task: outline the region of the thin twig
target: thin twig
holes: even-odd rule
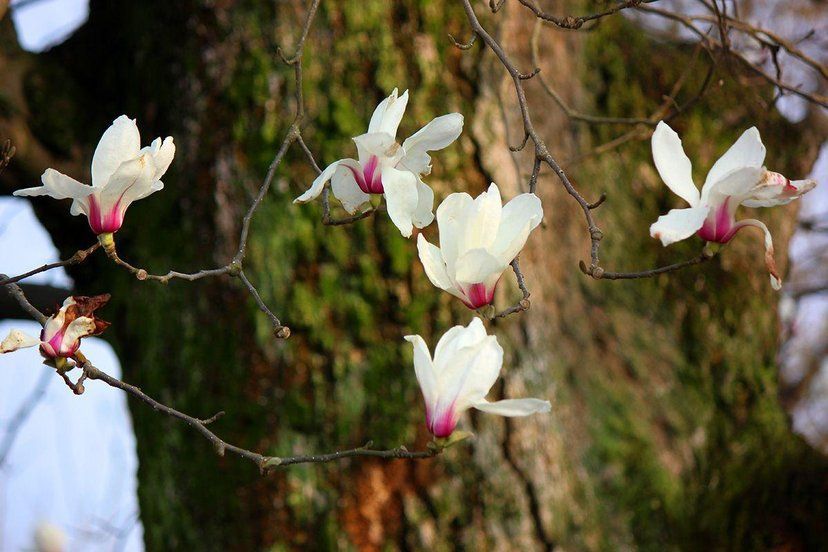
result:
[[[0,286],[6,285],[11,283],[15,283],[29,277],[55,268],[78,264],[85,262],[86,258],[99,248],[101,244],[97,243],[86,249],[78,251],[68,259],[44,265],[40,267],[16,276],[0,279]]]

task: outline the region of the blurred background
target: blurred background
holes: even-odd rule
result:
[[[744,231],[710,263],[650,280],[603,282],[583,277],[576,264],[588,254],[588,235],[578,208],[551,173],[541,173],[538,189],[547,215],[520,258],[533,301],[529,312],[500,321],[494,329],[507,352],[499,395],[545,397],[553,402],[552,414],[517,420],[471,414],[461,423],[477,437],[434,459],[415,463],[362,460],[294,467],[264,477],[238,457],[221,457],[188,427],[98,385],[76,398],[30,354],[7,355],[0,366],[0,549],[31,550],[47,525],[60,531],[67,550],[517,549],[522,550],[712,549],[815,550],[828,548],[828,150],[825,112],[828,4],[810,0],[717,2],[668,0],[644,4],[680,17],[629,9],[573,31],[540,24],[526,7],[509,0],[493,15],[487,2],[472,2],[483,23],[524,70],[540,66],[540,75],[524,82],[536,129],[588,199],[606,191],[609,200],[595,212],[603,232],[602,262],[610,270],[637,270],[692,257],[702,244],[695,238],[665,249],[648,235],[649,223],[679,203],[655,172],[648,143],[652,124],[600,124],[577,115],[655,119],[668,111],[693,161],[696,181],[745,129],[756,124],[768,149],[767,167],[793,178],[814,177],[820,185],[800,202],[754,214],[770,226],[787,286],[778,294],[768,286],[760,236]],[[427,281],[411,241],[403,239],[384,213],[344,227],[322,226],[320,206],[291,204],[316,176],[298,149],[291,149],[254,221],[245,268],[266,302],[293,332],[290,340],[275,340],[268,321],[233,279],[142,284],[98,255],[66,272],[51,272],[22,286],[38,307],[53,308],[68,293],[113,293],[101,316],[114,324],[101,338],[83,342],[96,364],[198,418],[227,411],[211,428],[229,442],[277,456],[351,448],[372,439],[376,447],[424,448],[429,436],[404,334],[418,333],[432,345],[450,325],[469,322],[469,311]],[[163,192],[132,206],[118,239],[121,256],[156,273],[224,265],[234,252],[241,218],[293,118],[293,75],[275,54],[277,45],[292,51],[305,14],[304,2],[252,0],[106,1],[0,0],[0,139],[10,139],[18,152],[0,179],[0,272],[16,274],[92,245],[94,239],[83,218],[70,217],[63,201],[10,199],[12,190],[35,185],[48,166],[88,182],[90,157],[102,131],[122,112],[138,119],[144,145],[156,136],[174,135],[178,149]],[[308,39],[304,60],[305,138],[321,165],[350,154],[375,105],[395,87],[410,90],[411,101],[399,135],[406,136],[436,115],[459,110],[467,119],[460,141],[438,154],[430,181],[439,199],[458,189],[477,195],[494,179],[508,198],[526,189],[532,154],[508,151],[522,136],[512,83],[492,54],[479,44],[463,52],[446,35],[466,41],[471,34],[460,2],[323,2]],[[712,47],[681,22],[684,18],[718,41],[717,9],[756,32],[729,29],[726,47]],[[595,13],[613,3],[566,0],[537,4],[557,15]],[[0,331],[24,327],[25,314],[0,297]],[[520,296],[512,282],[499,287],[496,303],[505,307]],[[803,55],[789,55],[766,33],[773,33]]]

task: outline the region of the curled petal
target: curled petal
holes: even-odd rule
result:
[[[41,341],[19,330],[11,330],[7,336],[0,344],[0,354],[5,353],[12,352],[22,348],[27,348],[37,346]]]
[[[748,207],[769,207],[788,204],[813,189],[816,185],[816,181],[808,179],[796,181],[792,181],[778,173],[767,171],[764,178],[751,190],[749,198],[743,201],[742,204]]]
[[[656,222],[651,225],[650,230],[650,235],[654,238],[660,239],[664,246],[686,239],[701,229],[709,212],[709,207],[693,207],[684,209],[674,209],[670,211],[665,215],[660,216]]]
[[[777,269],[774,257],[774,250],[771,233],[764,223],[755,219],[745,219],[740,221],[736,225],[736,230],[744,227],[751,226],[758,228],[764,233],[765,257],[765,262],[769,275],[772,288],[777,291],[781,289],[782,285],[782,280]]]
[[[684,151],[681,140],[675,131],[662,121],[658,123],[657,127],[652,136],[651,143],[653,156],[656,167],[662,179],[670,190],[693,206],[698,205],[700,199],[699,192],[692,179],[692,168],[691,163]]]
[[[537,413],[551,412],[551,405],[549,401],[532,398],[524,398],[522,399],[507,399],[494,402],[488,402],[485,399],[475,404],[474,408],[487,413],[495,414],[507,417],[517,417],[526,416]]]
[[[346,161],[352,161],[355,163],[357,162],[353,160],[338,160],[331,164],[322,171],[313,182],[311,187],[293,201],[293,203],[306,203],[316,198],[321,194],[325,184],[332,178],[340,164]]]

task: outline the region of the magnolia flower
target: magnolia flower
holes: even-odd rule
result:
[[[110,298],[109,294],[88,297],[84,296],[75,296],[67,298],[58,312],[48,318],[44,324],[39,339],[30,336],[18,330],[12,330],[0,344],[0,354],[14,351],[20,349],[39,345],[41,354],[47,359],[68,358],[75,354],[80,346],[80,340],[84,337],[100,334],[109,326],[108,322],[95,318],[94,311],[106,304]]]
[[[524,246],[530,232],[539,225],[543,216],[542,206],[538,197],[531,193],[520,194],[503,206],[499,190],[494,183],[474,200],[466,193],[455,193],[448,196],[437,209],[437,218],[440,242],[439,248],[428,242],[421,233],[418,237],[418,252],[427,276],[436,287],[445,290],[459,298],[471,309],[477,309],[492,302],[496,286],[502,274]]]
[[[488,336],[479,317],[474,319],[467,327],[456,326],[447,331],[437,343],[433,360],[425,341],[418,335],[409,335],[404,338],[413,344],[415,373],[423,394],[426,407],[426,423],[429,430],[436,438],[447,438],[454,430],[461,413],[472,407],[482,411],[508,417],[525,416],[540,412],[550,412],[551,406],[548,401],[531,398],[502,400],[494,402],[487,401],[485,397],[499,376],[503,359],[503,351],[495,336]]]
[[[742,227],[753,226],[765,232],[765,259],[773,288],[781,289],[781,280],[776,270],[771,234],[763,222],[753,219],[735,220],[735,213],[740,204],[749,207],[768,207],[787,204],[815,187],[816,183],[812,180],[792,181],[780,174],[769,171],[762,165],[767,152],[755,127],[748,129],[710,169],[700,195],[692,179],[690,161],[684,152],[680,138],[666,123],[660,121],[652,137],[653,158],[660,176],[671,190],[690,204],[691,208],[673,209],[650,226],[650,236],[660,239],[665,246],[686,239],[695,233],[705,241],[723,244],[729,242]]]
[[[140,135],[135,121],[123,115],[115,120],[102,136],[94,153],[91,166],[92,186],[86,185],[51,168],[47,169],[41,177],[43,186],[14,191],[15,196],[36,196],[47,195],[57,199],[73,199],[70,214],[87,216],[90,227],[97,234],[115,233],[122,225],[125,213],[130,204],[164,188],[160,178],[164,175],[173,159],[175,148],[172,137],[156,138],[149,147],[140,148]]]
[[[371,194],[384,194],[389,216],[405,237],[410,237],[413,227],[422,228],[433,222],[433,192],[420,178],[431,173],[431,158],[427,152],[443,149],[456,140],[462,131],[464,117],[458,113],[447,114],[436,118],[400,144],[396,142],[396,134],[408,101],[408,90],[398,97],[396,87],[391,95],[379,104],[372,115],[367,133],[353,138],[358,152],[358,159],[341,159],[328,166],[314,181],[307,191],[295,199],[293,203],[305,203],[319,196],[329,180],[333,194],[351,215],[370,200]]]

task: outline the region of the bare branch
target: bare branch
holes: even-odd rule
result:
[[[19,275],[0,279],[0,286],[18,282],[29,277],[55,268],[68,266],[82,263],[90,255],[101,246],[97,243],[86,249],[78,251],[68,259],[44,265],[40,267]]]

